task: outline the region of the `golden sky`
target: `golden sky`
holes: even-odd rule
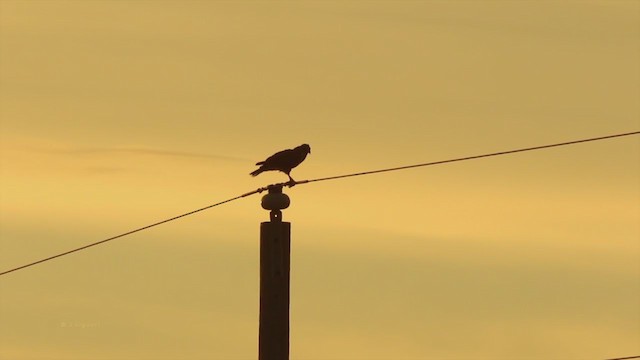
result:
[[[425,162],[638,130],[640,123],[640,3],[636,1],[37,1],[0,0],[0,270],[4,270],[226,199],[287,178],[278,172],[249,177],[254,163],[279,150],[309,142],[313,153],[291,174],[298,180]],[[287,190],[293,204],[283,214],[292,224],[291,358],[315,360],[418,359],[596,359],[640,355],[640,140],[637,136],[453,164],[304,185]],[[259,222],[269,219],[256,195],[0,278],[0,358],[17,360],[252,359],[257,358]]]

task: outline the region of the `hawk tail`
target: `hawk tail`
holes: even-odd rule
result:
[[[260,168],[250,173],[251,176],[255,176],[254,177],[258,175],[264,171],[262,168]]]

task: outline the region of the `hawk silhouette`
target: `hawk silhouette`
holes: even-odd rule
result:
[[[306,157],[311,151],[309,144],[303,144],[293,149],[289,149],[278,152],[262,161],[255,164],[261,167],[249,174],[255,176],[265,171],[280,171],[286,173],[291,182],[295,183],[295,181],[290,175],[291,170],[296,167],[305,160]]]

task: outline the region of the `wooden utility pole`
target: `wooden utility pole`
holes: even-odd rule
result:
[[[268,187],[268,194],[262,198],[262,207],[270,212],[270,222],[261,222],[260,231],[260,301],[259,324],[259,360],[289,360],[289,320],[290,286],[290,223],[282,221],[282,209],[286,209],[290,203],[289,197],[282,192],[282,185],[273,185]]]

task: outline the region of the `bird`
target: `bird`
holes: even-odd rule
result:
[[[311,147],[307,144],[303,144],[292,149],[289,149],[278,152],[263,161],[261,161],[255,164],[261,167],[249,174],[255,177],[262,172],[269,171],[279,171],[284,172],[288,176],[291,183],[295,183],[295,181],[290,174],[291,170],[303,162],[308,154],[311,153]]]

